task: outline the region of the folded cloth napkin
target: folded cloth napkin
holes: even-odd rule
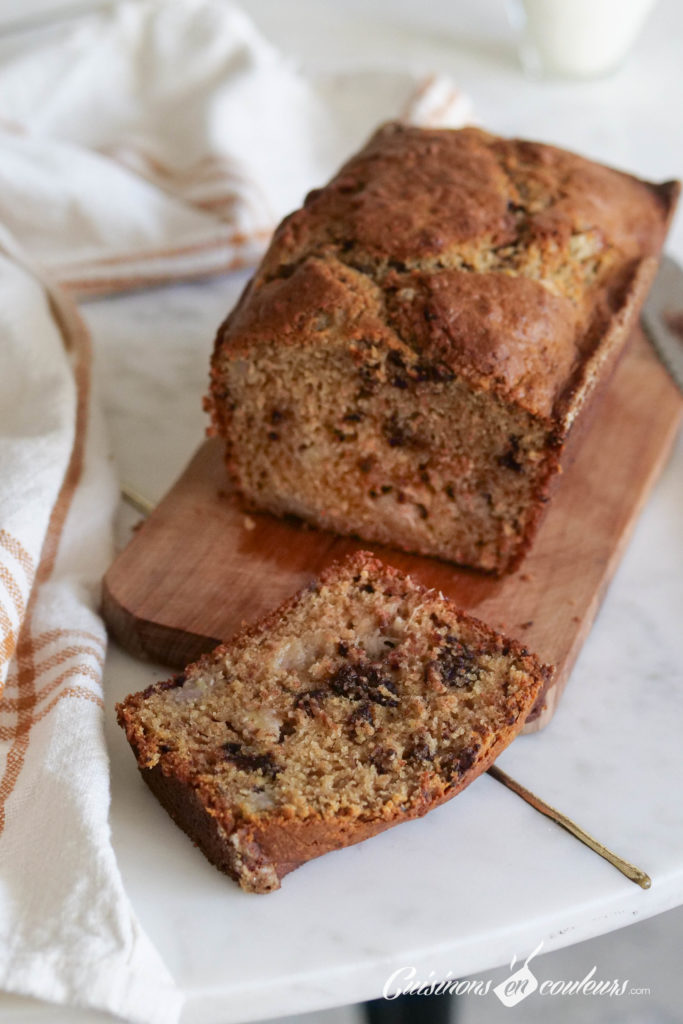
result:
[[[109,776],[102,726],[102,668],[106,635],[97,613],[99,581],[111,555],[111,522],[117,491],[95,402],[90,395],[90,341],[71,298],[52,279],[85,296],[217,272],[255,259],[276,219],[299,202],[306,190],[320,183],[380,120],[402,114],[422,123],[459,123],[467,103],[444,79],[419,79],[402,73],[362,73],[308,80],[269,46],[239,11],[218,0],[144,0],[122,5],[0,65],[0,950],[0,989],[62,1003],[104,1009],[141,1024],[173,1024],[180,1012],[181,995],[137,921],[124,890],[108,831]]]
[[[422,124],[461,125],[469,116],[469,101],[446,78],[398,72],[359,72],[306,79],[262,38],[242,12],[220,0],[151,0],[120,5],[111,13],[90,18],[76,31],[19,55],[0,69],[0,219],[58,281],[83,296],[222,271],[255,261],[277,221],[349,154],[380,121],[397,116]]]
[[[168,972],[138,924],[123,889],[108,831],[109,769],[103,734],[101,677],[106,638],[97,608],[99,580],[111,553],[111,517],[118,495],[112,466],[107,459],[100,416],[90,397],[90,338],[74,306],[65,294],[42,283],[24,263],[12,240],[0,228],[0,633],[1,639],[0,768],[0,988],[59,1002],[109,1009],[133,1021],[166,1023],[177,1018],[182,1001]]]

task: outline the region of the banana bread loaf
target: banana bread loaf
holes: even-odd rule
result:
[[[486,769],[522,727],[547,672],[526,650],[457,611],[451,603],[363,551],[340,562],[264,620],[171,679],[129,697],[116,708],[144,778],[163,805],[212,862],[251,892],[268,892],[279,887],[281,878],[300,864],[333,849],[359,842],[393,825],[421,815],[459,792]]]
[[[248,504],[280,514],[293,513],[321,526],[498,573],[514,568],[529,544],[571,426],[596,381],[606,375],[627,336],[654,270],[678,190],[677,183],[653,185],[549,146],[495,137],[477,129],[429,130],[392,124],[381,129],[326,187],[308,195],[304,206],[282,222],[258,271],[216,337],[209,403],[214,429],[226,439],[229,470]]]

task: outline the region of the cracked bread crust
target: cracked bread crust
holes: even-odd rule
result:
[[[305,205],[282,222],[261,265],[215,340],[209,406],[215,430],[226,438],[228,468],[248,503],[280,514],[292,512],[327,528],[500,573],[518,564],[533,535],[570,428],[597,381],[608,375],[622,348],[653,275],[678,191],[677,182],[653,185],[550,146],[497,138],[477,129],[428,130],[388,124],[325,187],[308,195]],[[423,438],[412,450],[412,465],[395,455],[407,436]]]
[[[309,859],[365,839],[400,822],[415,818],[455,795],[486,768],[519,731],[549,672],[529,652],[455,609],[451,603],[363,551],[330,568],[272,614],[173,679],[126,698],[116,709],[146,782],[172,816],[216,866],[231,875],[248,891],[267,892],[278,887],[284,875]]]

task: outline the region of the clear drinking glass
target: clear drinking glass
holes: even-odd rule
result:
[[[592,78],[609,74],[618,67],[634,43],[656,0],[508,0],[509,15],[520,35],[519,52],[523,67],[530,75],[544,77]]]

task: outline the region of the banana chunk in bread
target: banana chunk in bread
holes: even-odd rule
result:
[[[551,146],[494,137],[478,129],[436,130],[390,125],[382,128],[327,186],[308,195],[304,206],[282,222],[258,271],[216,337],[209,402],[214,430],[226,439],[228,468],[247,504],[279,514],[293,513],[325,528],[498,573],[515,568],[531,541],[571,426],[596,382],[607,376],[628,335],[654,271],[678,191],[678,183],[652,185]]]
[[[459,792],[484,770],[521,729],[547,673],[527,651],[458,611],[449,601],[363,551],[331,566],[316,580],[265,619],[173,678],[128,697],[116,710],[144,778],[166,809],[215,865],[235,878],[246,891],[263,893],[277,889],[283,876],[309,859],[365,839],[393,825],[421,815]]]

